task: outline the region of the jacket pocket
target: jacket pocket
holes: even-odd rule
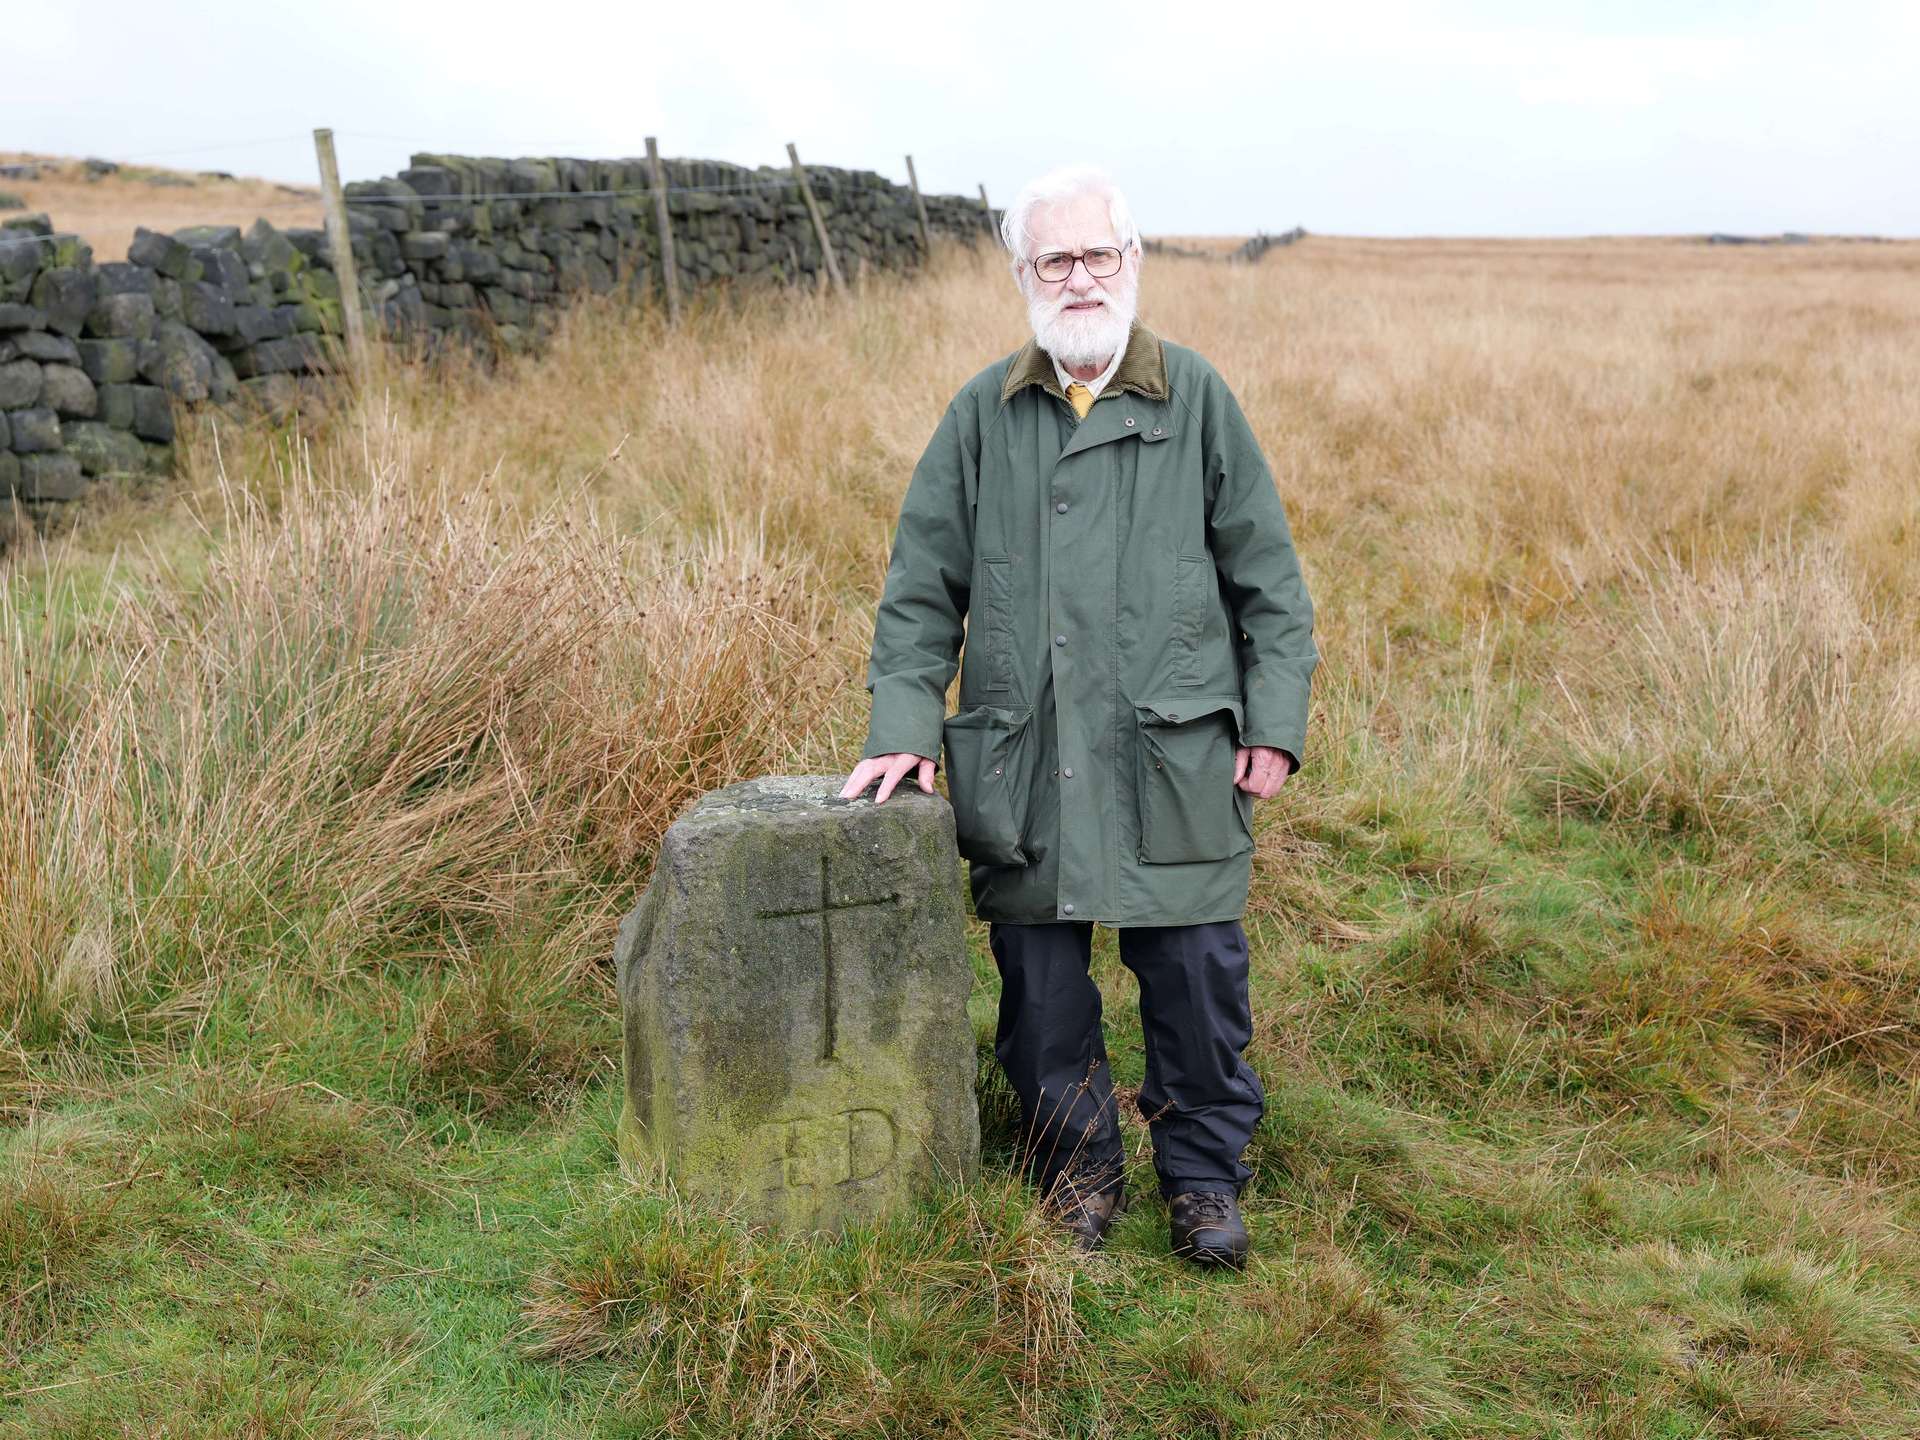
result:
[[[949,801],[954,812],[957,850],[968,860],[991,865],[1027,865],[1031,858],[1022,847],[1030,805],[1032,778],[1032,707],[1009,708],[983,705],[960,711],[942,722]]]
[[[1171,612],[1174,618],[1172,684],[1201,684],[1199,653],[1204,631],[1205,607],[1210,590],[1207,571],[1212,565],[1211,555],[1181,554],[1176,555],[1173,579]]]
[[[987,558],[982,561],[984,593],[982,611],[982,637],[986,667],[984,688],[991,690],[1012,689],[1012,665],[1013,657],[1011,560],[1006,558]]]
[[[1233,784],[1234,753],[1245,715],[1237,698],[1181,695],[1135,703],[1138,741],[1136,746],[1140,833],[1138,859],[1144,863],[1180,863],[1223,860],[1252,849],[1251,796]]]

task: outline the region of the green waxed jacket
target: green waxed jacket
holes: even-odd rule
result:
[[[1204,357],[1135,323],[1122,361],[1082,422],[1063,395],[1050,356],[1032,341],[981,371],[953,399],[909,480],[879,606],[866,682],[873,704],[863,757],[906,751],[941,761],[978,917],[996,921],[1095,920],[1115,926],[1186,924],[1242,917],[1251,878],[1253,796],[1233,784],[1235,745],[1270,745],[1301,761],[1313,668],[1312,609],[1271,473],[1234,395]],[[958,710],[947,716],[945,692],[959,668]]]

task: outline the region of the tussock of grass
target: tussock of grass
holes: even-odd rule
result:
[[[1576,1292],[1573,1303],[1590,1313],[1602,1309],[1648,1321],[1647,1383],[1720,1417],[1727,1434],[1790,1435],[1817,1433],[1833,1416],[1846,1415],[1859,1434],[1895,1434],[1912,1420],[1906,1387],[1920,1377],[1920,1354],[1906,1301],[1854,1267],[1829,1264],[1785,1248],[1729,1258],[1702,1247],[1652,1242],[1616,1250]],[[1603,1356],[1590,1355],[1588,1364],[1604,1364]]]
[[[671,1375],[686,1407],[657,1412],[669,1429],[705,1424],[766,1433],[892,1434],[957,1432],[976,1414],[1014,1403],[1026,1421],[1040,1426],[1089,1375],[1088,1337],[1075,1305],[1076,1271],[1063,1242],[1010,1182],[950,1195],[910,1220],[862,1230],[843,1239],[773,1244],[692,1210],[674,1198],[620,1198],[589,1212],[563,1267],[536,1279],[525,1312],[528,1351],[542,1357],[619,1354],[636,1377],[654,1366]]]
[[[397,1162],[383,1128],[372,1124],[372,1113],[366,1104],[332,1095],[311,1081],[276,1083],[256,1074],[232,1074],[217,1070],[182,1070],[141,1099],[141,1122],[153,1132],[152,1157],[209,1186],[243,1190],[281,1187],[305,1192],[332,1185],[377,1186],[403,1184],[411,1177]]]
[[[1331,1436],[1391,1427],[1443,1429],[1464,1416],[1460,1392],[1415,1328],[1364,1271],[1338,1250],[1310,1243],[1287,1266],[1261,1267],[1231,1294],[1214,1295],[1192,1325],[1158,1327],[1129,1350],[1150,1369],[1128,1412],[1152,1417],[1146,1433],[1161,1435],[1288,1433]]]
[[[1547,772],[1555,803],[1676,833],[1743,836],[1761,830],[1833,844],[1872,818],[1875,831],[1896,847],[1886,860],[1910,866],[1919,855],[1920,803],[1912,792],[1884,794],[1877,780],[1891,771],[1910,768],[1920,740],[1920,655],[1890,606],[1873,603],[1831,539],[1781,536],[1749,556],[1713,564],[1699,577],[1673,560],[1631,569],[1628,636],[1593,663],[1577,697],[1563,686],[1565,762]]]
[[[112,607],[66,620],[30,614],[15,585],[0,589],[0,624],[17,639],[0,679],[12,723],[0,759],[0,822],[11,841],[0,853],[0,995],[39,1027],[147,1007],[215,980],[240,956],[329,979],[350,973],[360,955],[432,954],[537,911],[558,921],[545,952],[583,965],[587,937],[609,936],[630,868],[687,799],[760,766],[822,702],[811,618],[819,604],[797,567],[701,541],[639,552],[636,540],[557,513],[515,536],[478,500],[407,500],[388,470],[364,494],[334,495],[305,474],[272,515],[233,491],[225,541],[195,581],[161,566],[150,591],[120,586]],[[57,608],[77,609],[71,580],[48,580]],[[66,625],[85,626],[84,645],[62,640]],[[545,902],[558,893],[575,902],[556,916]]]
[[[1422,911],[1403,933],[1389,940],[1380,970],[1383,977],[1403,983],[1409,990],[1458,1002],[1482,995],[1505,996],[1530,989],[1534,969],[1533,952],[1545,947],[1541,938],[1526,933],[1485,903],[1485,895],[1469,893],[1457,899],[1450,898]]]
[[[5,1133],[0,1155],[0,1297],[0,1353],[16,1367],[25,1351],[49,1339],[98,1278],[93,1263],[140,1223],[141,1196],[125,1206],[127,1182],[91,1184],[85,1165],[75,1163],[74,1153],[91,1145],[90,1127],[48,1122]]]
[[[1854,1057],[1883,1065],[1898,1079],[1920,1084],[1920,969],[1911,950],[1847,940],[1775,896],[1747,891],[1676,889],[1662,885],[1651,892],[1641,925],[1650,944],[1654,972],[1640,977],[1635,992],[1684,1016],[1685,1023],[1738,1028],[1758,1037],[1788,1068]]]
[[[607,1017],[585,1014],[574,984],[535,951],[511,949],[477,962],[456,965],[438,977],[418,1016],[405,1054],[418,1098],[454,1105],[474,1114],[489,1115],[514,1106],[530,1106],[548,1113],[563,1113],[577,1098],[606,1056]]]

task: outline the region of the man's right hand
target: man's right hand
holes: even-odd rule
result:
[[[917,781],[922,792],[932,793],[936,760],[909,752],[899,752],[865,758],[858,763],[839,794],[839,798],[851,798],[860,794],[877,778],[882,782],[874,797],[875,804],[884,803],[906,773],[918,766]]]

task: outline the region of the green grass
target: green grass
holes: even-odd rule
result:
[[[1256,1245],[1245,1275],[1199,1273],[1170,1257],[1142,1124],[1126,1112],[1133,1206],[1098,1257],[1077,1261],[1008,1174],[1014,1113],[989,1051],[995,986],[981,925],[972,928],[988,1175],[979,1185],[838,1240],[788,1244],[741,1230],[616,1175],[617,1030],[601,972],[567,992],[531,993],[511,953],[483,954],[457,976],[375,964],[326,987],[277,974],[231,983],[185,1038],[157,1021],[13,1056],[11,1092],[44,1100],[1,1137],[0,1286],[7,1298],[0,1427],[16,1434],[816,1435],[1910,1435],[1920,1396],[1920,1276],[1912,1135],[1862,1132],[1861,1115],[1913,1105],[1897,1071],[1860,1038],[1808,1059],[1789,1089],[1753,1085],[1797,1034],[1631,983],[1677,936],[1700,955],[1739,942],[1747,916],[1730,881],[1597,828],[1516,815],[1512,841],[1452,832],[1435,880],[1436,829],[1403,814],[1354,828],[1332,864],[1378,878],[1345,902],[1372,938],[1306,945],[1255,919],[1257,1062],[1268,1096],[1245,1201]],[[1142,1078],[1135,992],[1105,929],[1095,955],[1122,1093]],[[1802,966],[1825,933],[1810,921],[1797,942]]]

